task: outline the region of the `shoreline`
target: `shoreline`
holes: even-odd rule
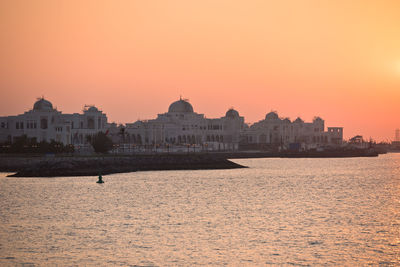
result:
[[[248,168],[222,157],[211,155],[147,155],[145,156],[136,156],[126,157],[115,156],[93,157],[55,157],[51,158],[41,157],[26,159],[28,158],[9,158],[6,160],[0,157],[0,171],[15,172],[14,174],[8,175],[8,177],[60,177],[83,176],[96,176],[100,174],[105,175],[117,173],[123,173],[141,171],[174,170],[194,170],[217,169],[225,169]]]
[[[252,151],[201,153],[157,154],[115,155],[111,154],[99,155],[0,155],[0,172],[14,172],[7,177],[54,177],[89,176],[104,175],[140,171],[175,170],[194,170],[217,169],[225,169],[248,168],[228,160],[231,159],[254,158],[337,158],[360,157],[375,157],[379,155],[376,151],[364,150],[351,150],[347,151],[318,151],[296,152],[272,152]]]

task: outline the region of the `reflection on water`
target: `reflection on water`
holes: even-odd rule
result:
[[[1,173],[0,182],[0,265],[138,265],[142,266],[167,265],[261,265],[269,264],[286,265],[314,265],[318,264],[341,265],[387,264],[394,265],[400,263],[400,154],[389,154],[374,158],[330,159],[243,159],[234,161],[251,167],[247,169],[223,170],[140,172],[105,176],[105,184],[96,184],[97,177],[55,178],[6,178]]]

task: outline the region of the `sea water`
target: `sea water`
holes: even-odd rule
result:
[[[312,265],[400,265],[400,154],[387,154],[372,158],[303,159],[242,159],[234,161],[250,168],[227,170],[168,171],[136,172],[103,176],[104,184],[96,184],[97,177],[23,178],[7,178],[5,173],[0,173],[0,266],[44,266],[48,265],[111,266],[180,266],[205,265],[209,266]]]

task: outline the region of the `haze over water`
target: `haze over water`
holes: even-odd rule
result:
[[[6,178],[4,172],[0,178],[0,265],[137,265],[141,266],[196,265],[308,265],[325,264],[329,265],[400,264],[400,154],[388,154],[373,158],[325,159],[243,159],[234,161],[250,167],[246,169],[225,170],[177,171],[138,172],[105,176],[103,185],[95,184],[96,177],[54,178]]]

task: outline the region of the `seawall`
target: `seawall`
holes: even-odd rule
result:
[[[224,157],[207,154],[171,154],[167,155],[147,155],[125,156],[111,156],[63,157],[0,157],[0,171],[7,172],[17,172],[11,177],[49,177],[72,176],[92,176],[100,174],[107,174],[139,171],[162,170],[189,170],[212,169],[224,169],[243,168],[245,167],[228,160]]]

